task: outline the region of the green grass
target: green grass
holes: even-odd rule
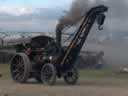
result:
[[[91,85],[95,86],[93,85],[100,86],[117,86],[119,87],[128,86],[128,73],[124,73],[123,75],[123,73],[119,73],[118,71],[118,73],[114,71],[111,69],[94,70],[92,69],[89,70],[89,69],[85,70],[80,70],[80,80],[84,80],[86,83],[86,85]]]
[[[10,67],[9,69],[10,66],[7,64],[0,64],[0,74],[2,74],[2,78],[0,78],[1,79],[9,79],[10,77],[10,69],[9,71]]]
[[[118,73],[113,71],[112,69],[107,69],[97,70],[93,69],[95,70],[91,69],[90,70],[88,69],[84,70],[80,70],[80,77],[84,79],[86,78],[95,79],[102,79],[111,78],[115,79],[113,78],[118,79],[128,79],[128,72],[127,74],[123,74],[118,72]]]
[[[113,70],[109,68],[110,69],[104,69],[100,70],[90,69],[80,70],[79,72],[81,80],[82,79],[104,79],[108,78],[123,79],[128,79],[128,74],[115,73]],[[4,75],[1,77],[3,78],[0,78],[1,79],[11,79],[10,76],[10,66],[7,64],[0,64],[0,74]]]

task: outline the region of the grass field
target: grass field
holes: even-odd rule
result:
[[[113,78],[118,79],[128,79],[128,74],[123,74],[114,72],[113,70],[109,68],[108,70],[108,68],[106,69],[99,70],[91,69],[79,70],[80,78],[81,79],[103,79],[112,78],[115,79]],[[10,79],[10,66],[7,64],[0,64],[0,73],[3,75],[1,79]]]
[[[0,65],[0,74],[4,75],[2,76],[4,77],[0,78],[0,96],[128,96],[128,74],[121,74],[113,72],[111,69],[97,70],[80,70],[80,79],[76,85],[75,86],[67,85],[61,80],[56,82],[56,85],[52,86],[46,86],[42,84],[33,82],[29,82],[24,84],[20,84],[12,81],[9,70],[9,65],[5,64],[7,65]]]
[[[9,66],[8,64],[0,64],[0,74],[2,74],[2,78],[0,78],[1,79],[9,79],[10,78],[10,74],[8,73],[10,73]]]

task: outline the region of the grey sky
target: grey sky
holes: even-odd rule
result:
[[[16,15],[5,11],[6,12],[4,12],[0,10],[0,31],[30,31],[34,32],[38,31],[45,32],[53,32],[55,31],[55,27],[57,23],[59,18],[64,15],[63,11],[68,9],[66,8],[59,8],[55,7],[57,8],[36,8],[32,9],[32,13],[30,9],[29,12],[31,13],[25,14]],[[109,12],[107,14],[107,19],[104,26],[105,30],[106,31],[110,32],[114,32],[118,31],[128,32],[128,26],[127,28],[128,22],[128,11],[127,13],[128,7],[128,1],[126,0],[104,0],[105,3],[103,3],[109,7]],[[104,2],[100,2],[103,0],[90,0],[92,1],[96,1],[96,3],[97,5],[101,3],[101,4]],[[70,0],[69,4],[67,0],[66,0],[65,7],[68,3],[68,6],[71,5],[71,0]],[[23,12],[25,13],[27,11],[22,10],[19,12]],[[10,9],[9,11],[11,11]],[[61,6],[61,3],[60,4]]]

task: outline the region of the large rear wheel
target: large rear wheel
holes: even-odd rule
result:
[[[41,78],[44,84],[50,85],[54,85],[56,81],[56,69],[54,65],[49,63],[47,64],[46,64],[42,67],[41,74]]]
[[[10,67],[12,79],[17,82],[22,83],[26,82],[28,79],[30,75],[31,69],[32,68],[31,64],[27,55],[23,53],[19,53],[15,55],[15,56],[11,61],[11,67]]]

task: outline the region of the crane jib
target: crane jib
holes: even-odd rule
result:
[[[96,20],[97,16],[98,15],[102,13],[102,14],[106,12],[108,9],[108,8],[103,5],[100,5],[100,6],[92,8],[86,15],[83,19],[82,22],[82,23],[79,28],[77,32],[69,45],[67,49],[64,53],[65,54],[63,54],[58,58],[57,63],[62,66],[62,69],[63,67],[65,71],[67,68],[73,67],[72,66],[77,58],[77,57],[79,54],[82,47],[86,40],[91,29],[93,25]]]

